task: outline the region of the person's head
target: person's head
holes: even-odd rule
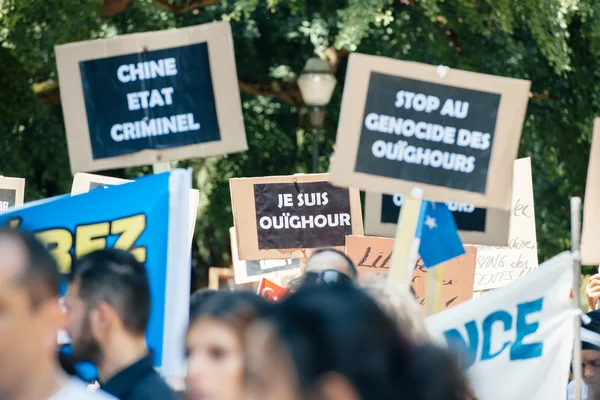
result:
[[[316,399],[328,400],[339,399],[351,400],[420,399],[419,387],[415,386],[415,368],[413,357],[419,349],[401,333],[393,322],[368,295],[352,285],[315,285],[300,289],[281,303],[274,305],[270,313],[255,323],[249,330],[245,347],[247,377],[246,398],[250,400],[293,400]],[[455,399],[454,394],[446,394],[446,399]]]
[[[388,283],[385,275],[372,274],[364,278],[360,279],[360,286],[369,294],[408,337],[410,340],[420,344],[430,341],[430,336],[425,325],[424,319],[420,307],[416,301],[408,285],[394,284]]]
[[[589,324],[582,324],[581,332],[582,350],[583,377],[587,385],[595,392],[600,393],[600,310],[589,312],[587,315],[590,319]]]
[[[192,299],[190,306],[190,321],[185,340],[187,364],[186,387],[186,394],[188,399],[219,400],[232,400],[241,399],[244,373],[243,338],[247,328],[256,317],[264,312],[268,305],[264,299],[250,292],[223,292],[214,292],[208,296]]]
[[[330,248],[318,249],[311,255],[306,264],[305,269],[305,273],[309,272],[318,273],[328,270],[335,270],[355,280],[357,277],[357,270],[354,264],[347,255],[340,251]]]
[[[102,361],[106,347],[116,340],[129,339],[143,339],[145,334],[150,312],[150,292],[148,278],[144,265],[137,261],[133,255],[125,251],[117,249],[107,249],[93,252],[79,259],[73,266],[65,299],[67,330],[72,341],[74,359],[91,361],[98,364]]]
[[[64,320],[58,301],[60,276],[57,264],[43,243],[36,239],[33,234],[0,228],[0,397],[10,397],[11,386],[21,384],[28,379],[28,374],[39,372],[41,368],[57,367],[57,333]]]

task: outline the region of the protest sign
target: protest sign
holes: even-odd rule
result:
[[[117,178],[94,174],[82,173],[76,173],[73,180],[71,192],[72,195],[80,194],[89,192],[92,189],[100,187],[107,187],[132,182],[132,180]]]
[[[337,136],[336,150],[331,162],[332,183],[340,186],[357,188],[378,193],[410,194],[413,187],[422,188],[424,199],[439,201],[456,201],[481,207],[509,209],[511,195],[507,189],[511,183],[512,161],[516,158],[531,82],[452,69],[441,75],[434,66],[354,53],[349,58]]]
[[[86,193],[95,188],[101,187],[105,188],[111,186],[134,182],[131,180],[123,179],[94,174],[84,173],[76,173],[72,185],[71,195]],[[189,241],[191,247],[192,243],[196,222],[199,199],[199,190],[195,189],[190,189],[189,202],[189,208],[190,225],[189,223],[190,234]]]
[[[600,199],[600,117],[594,120],[593,134],[587,176],[584,203],[583,224],[581,236],[581,263],[585,265],[595,265],[600,264],[600,233],[600,209],[598,206]]]
[[[123,35],[108,39],[72,43],[55,47],[62,105],[64,116],[72,172],[93,171],[152,164],[173,160],[204,157],[247,150],[247,146],[235,62],[231,30],[228,22],[216,22],[181,29]]]
[[[509,217],[509,212],[504,210],[480,208],[470,204],[447,202],[448,207],[452,212],[463,243],[503,246],[508,245]],[[397,194],[391,195],[367,192],[365,196],[365,233],[369,235],[375,235],[387,237],[394,237],[396,233],[397,223],[402,205],[405,197]]]
[[[441,264],[437,268],[443,272],[441,282],[430,281],[437,284],[434,291],[438,293],[438,299],[434,304],[434,308],[436,312],[450,308],[462,303],[471,299],[473,295],[474,275],[476,264],[477,248],[473,246],[465,246],[465,254]],[[427,301],[426,297],[427,289],[427,274],[431,269],[425,267],[421,259],[419,257],[412,278],[412,286],[419,303],[424,309]]]
[[[151,290],[151,313],[146,335],[146,339],[155,356],[155,364],[165,376],[183,376],[185,369],[182,332],[188,320],[189,291],[181,288],[190,288],[190,250],[187,233],[189,221],[188,214],[188,195],[191,184],[191,173],[181,170],[175,170],[169,173],[148,176],[126,185],[116,186],[75,196],[63,196],[29,204],[23,207],[0,214],[0,226],[9,226],[35,233],[37,237],[48,245],[63,274],[70,273],[72,263],[75,259],[93,251],[106,248],[119,248],[129,251],[146,266]]]
[[[466,254],[446,262],[437,267],[444,270],[443,281],[438,289],[441,301],[441,309],[445,309],[471,299],[473,292],[473,282],[476,260],[477,249],[473,246],[465,246]],[[359,277],[374,273],[387,274],[390,267],[392,253],[394,246],[394,239],[390,238],[359,236],[347,236],[345,253],[353,261],[357,268]],[[415,266],[412,281],[412,286],[420,306],[425,307],[426,282],[427,270],[419,257]]]
[[[244,261],[239,259],[237,242],[236,239],[235,228],[231,227],[230,232],[231,248],[235,282],[237,285],[254,282],[259,282],[262,278],[273,279],[278,279],[284,277],[295,278],[301,276],[301,267],[299,259],[272,260],[252,260]]]
[[[565,252],[544,263],[540,269],[506,287],[491,292],[486,295],[430,317],[426,321],[429,331],[441,341],[447,341],[449,347],[462,355],[470,385],[474,390],[477,398],[483,400],[497,400],[516,399],[543,400],[564,398],[566,393],[574,339],[574,318],[578,318],[579,311],[574,308],[570,297],[573,272],[571,255]]]
[[[356,267],[359,277],[374,273],[387,274],[390,266],[392,253],[394,245],[394,239],[390,238],[363,236],[352,235],[346,237],[345,246],[345,254],[352,260]]]
[[[0,213],[9,209],[9,208],[22,205],[24,201],[24,197],[25,179],[21,178],[17,178],[7,177],[0,176]]]
[[[504,286],[517,279],[527,274],[538,267],[537,247],[533,191],[531,168],[531,163],[529,158],[514,160],[514,174],[512,192],[512,202],[510,214],[509,242],[507,247],[478,246],[477,265],[474,290],[488,290]]]
[[[309,175],[279,176],[259,178],[246,178],[230,179],[230,185],[235,226],[240,260],[307,258],[311,249],[326,247],[343,247],[347,235],[363,233],[359,190],[334,187],[328,182],[330,174],[311,174]]]

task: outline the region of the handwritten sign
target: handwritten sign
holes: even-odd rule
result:
[[[215,22],[182,29],[121,35],[112,38],[65,44],[56,47],[56,56],[71,168],[73,172],[94,171],[151,164],[189,158],[198,158],[247,150],[247,146],[235,62],[231,29],[228,22]]]
[[[537,249],[531,163],[529,158],[514,160],[514,175],[512,192],[513,196],[510,217],[509,242],[507,247],[478,246],[477,265],[475,276],[474,290],[488,290],[502,287],[527,274],[538,267]]]
[[[474,275],[476,266],[477,248],[473,246],[464,246],[466,253],[461,256],[442,264],[436,268],[442,268],[443,274],[441,285],[437,288],[440,293],[441,304],[440,311],[452,307],[469,300],[473,297]],[[424,308],[426,304],[427,276],[428,271],[419,257],[412,279],[412,285],[420,305]]]
[[[409,194],[415,185],[423,190],[423,198],[436,201],[455,201],[483,207],[509,209],[511,195],[506,189],[510,185],[512,162],[516,157],[531,82],[452,69],[442,78],[436,66],[353,53],[349,59],[338,128],[336,151],[331,163],[332,182],[340,186],[357,188],[378,193],[392,193]]]
[[[311,174],[309,175],[277,176],[258,178],[239,178],[230,180],[233,213],[240,259],[247,260],[307,258],[311,249],[326,247],[343,247],[345,235],[363,234],[362,217],[359,192],[355,189],[350,189],[335,187],[329,183],[329,174]]]
[[[394,245],[394,239],[390,238],[362,236],[351,235],[346,237],[345,250],[346,254],[356,265],[359,277],[374,273],[379,273],[386,274],[390,266],[392,253]]]
[[[466,254],[440,265],[443,270],[443,282],[440,287],[441,294],[442,310],[459,304],[472,298],[477,249],[475,246],[465,246]],[[347,236],[346,241],[346,254],[357,266],[359,277],[374,273],[387,274],[391,262],[391,258],[394,245],[394,239],[390,238],[359,236]],[[412,285],[419,303],[423,308],[425,305],[425,299],[427,279],[427,269],[419,258],[416,263],[412,281]]]

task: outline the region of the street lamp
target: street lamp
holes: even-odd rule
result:
[[[298,79],[298,84],[302,97],[303,101],[310,109],[310,120],[313,131],[313,172],[318,172],[318,159],[319,151],[318,144],[320,135],[320,131],[323,127],[325,115],[325,108],[330,101],[337,82],[337,81],[328,63],[320,58],[310,58],[307,61],[303,70]]]

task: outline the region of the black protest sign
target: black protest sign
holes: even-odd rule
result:
[[[115,38],[63,45],[56,48],[58,68],[71,165],[73,172],[91,171],[150,164],[194,157],[202,157],[246,150],[247,146],[242,115],[230,26],[226,21],[171,31],[163,31],[119,36]]]
[[[423,189],[423,198],[438,201],[454,201],[483,207],[510,208],[510,193],[506,193],[510,185],[512,162],[516,156],[521,128],[528,96],[529,82],[453,70],[438,74],[435,67],[357,54],[351,56],[338,130],[336,153],[331,168],[333,183],[343,186],[351,186],[379,193],[409,193],[414,186]]]
[[[445,202],[453,214],[462,242],[466,244],[471,244],[495,246],[506,246],[509,240],[510,212],[500,209],[476,207],[472,204],[467,204],[455,202]],[[398,194],[392,195],[384,195],[367,191],[365,198],[365,234],[386,237],[395,237],[401,208],[404,202],[404,196]]]
[[[371,75],[355,170],[360,172],[481,193],[485,192],[489,162],[492,148],[500,95],[381,74],[373,72]]]
[[[8,210],[10,207],[14,207],[16,203],[16,190],[14,189],[4,189],[0,188],[0,212]]]
[[[258,184],[254,185],[254,189],[259,249],[300,248],[312,248],[344,246],[345,236],[352,234],[349,189],[337,188],[326,182],[311,182],[302,184],[286,183]]]
[[[190,145],[219,140],[220,134],[215,105],[207,42],[191,45],[84,61],[80,62],[80,67],[93,159],[105,158],[134,153],[147,149],[162,149]]]
[[[295,258],[307,258],[311,249],[326,247],[344,247],[345,236],[362,232],[362,219],[359,192],[353,189],[338,188],[328,182],[329,174],[316,174],[280,177],[230,179],[236,236],[240,260],[269,260]]]
[[[487,210],[482,208],[478,208],[473,205],[451,202],[446,202],[447,206],[452,213],[459,231],[464,231],[486,232],[486,218]],[[398,220],[402,204],[404,200],[403,196],[399,195],[382,195],[382,202],[380,223],[391,223],[396,224]]]
[[[22,178],[18,178],[4,177],[0,176],[0,212],[3,212],[15,206],[19,206],[23,204],[24,200],[24,196],[25,180]]]

